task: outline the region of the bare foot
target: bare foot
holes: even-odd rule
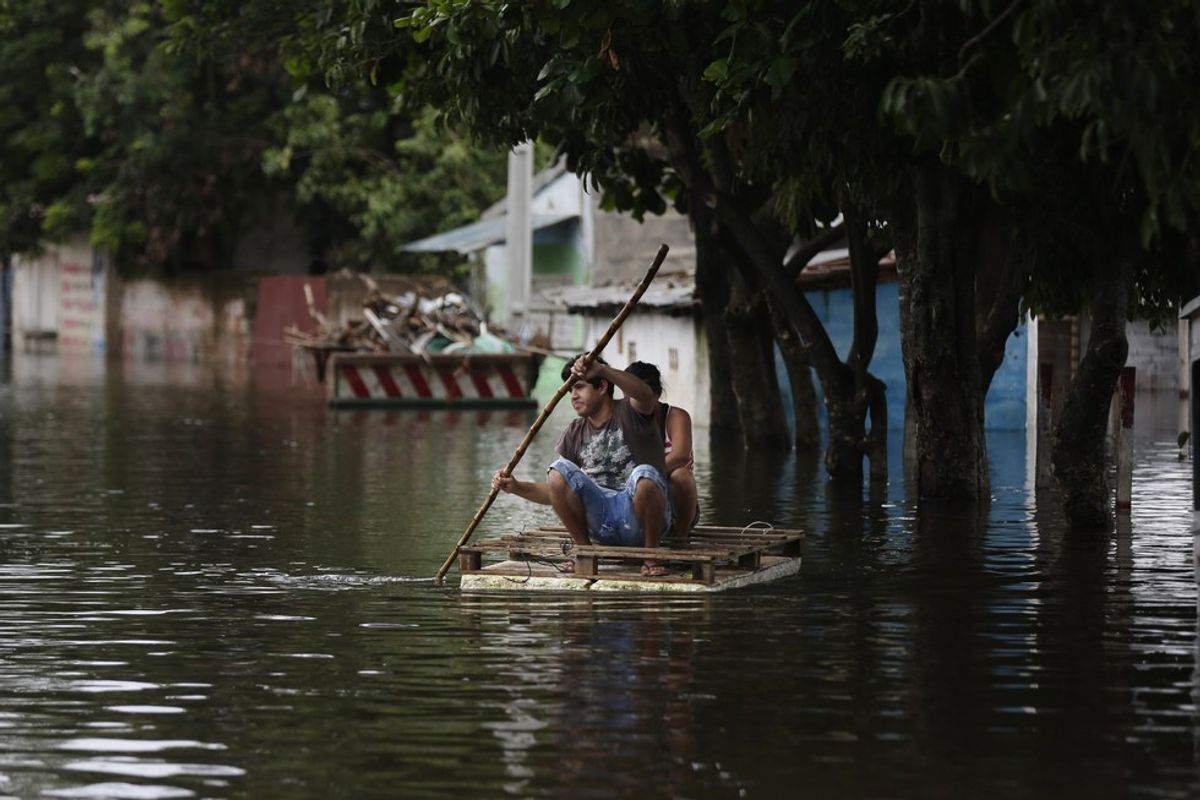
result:
[[[651,560],[647,560],[642,567],[640,573],[643,577],[661,577],[666,576],[669,572],[668,568],[663,564],[659,562]]]

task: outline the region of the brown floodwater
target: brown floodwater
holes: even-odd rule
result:
[[[906,498],[898,442],[893,441],[892,482],[878,491],[830,492],[816,456],[758,456],[699,436],[698,461],[704,523],[794,526],[808,531],[801,574],[766,586],[702,597],[463,595],[430,579],[488,491],[490,474],[507,461],[533,418],[527,412],[332,412],[313,391],[214,368],[13,355],[0,362],[0,797],[155,798],[575,797],[788,798],[1196,797],[1200,793],[1196,590],[1189,462],[1177,458],[1174,397],[1139,400],[1134,511],[1109,535],[1069,537],[1052,497],[1035,497],[1028,488],[1024,433],[992,434],[993,499],[983,508],[917,512]],[[479,535],[545,523],[548,510],[501,497]],[[549,459],[564,410],[532,447],[519,474],[535,476]]]

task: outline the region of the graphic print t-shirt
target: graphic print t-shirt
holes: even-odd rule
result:
[[[661,433],[654,413],[644,416],[635,410],[626,398],[615,402],[613,412],[608,422],[598,428],[592,427],[586,419],[580,418],[571,423],[560,438],[556,448],[560,455],[576,464],[600,486],[611,489],[622,489],[634,467],[640,464],[649,464],[665,475],[665,461]]]

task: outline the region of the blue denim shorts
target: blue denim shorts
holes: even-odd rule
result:
[[[643,546],[645,536],[633,509],[633,497],[638,482],[643,479],[651,480],[662,493],[665,501],[662,535],[665,536],[671,525],[672,510],[669,500],[667,482],[660,472],[652,466],[643,464],[635,467],[622,490],[612,490],[600,486],[578,466],[567,459],[559,458],[547,468],[559,472],[583,503],[590,537],[595,544],[614,546]]]

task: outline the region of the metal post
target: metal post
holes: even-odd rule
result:
[[[1133,460],[1133,433],[1136,379],[1136,367],[1124,367],[1121,372],[1119,383],[1119,422],[1114,433],[1116,438],[1117,482],[1116,507],[1118,511],[1127,511],[1131,508]]]
[[[1053,366],[1048,363],[1041,363],[1038,370],[1037,405],[1035,450],[1036,477],[1035,482],[1035,489],[1044,489],[1050,487],[1052,480],[1051,447],[1052,431],[1052,418]]]
[[[1178,364],[1179,434],[1189,433],[1192,429],[1190,422],[1190,406],[1189,402],[1191,391],[1191,319],[1183,315],[1178,321]]]
[[[1196,521],[1200,523],[1200,459],[1197,447],[1193,442],[1192,447],[1193,479],[1193,497]],[[1200,430],[1200,391],[1193,391],[1191,397],[1192,419],[1192,431]],[[1200,358],[1192,362],[1191,370],[1192,386],[1200,385]],[[1200,524],[1195,527],[1200,528]]]

